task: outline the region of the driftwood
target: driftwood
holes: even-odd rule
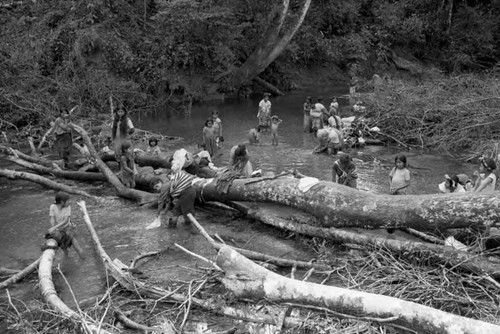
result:
[[[36,270],[39,264],[40,260],[40,258],[38,258],[38,259],[22,270],[17,272],[12,276],[8,279],[0,283],[0,289],[4,289],[7,288],[13,284],[17,283]]]
[[[95,250],[97,251],[105,267],[115,279],[124,289],[137,294],[142,297],[156,299],[166,299],[181,303],[185,302],[188,297],[182,294],[168,291],[156,286],[149,285],[134,278],[130,272],[128,267],[118,260],[113,261],[105,251],[101,244],[87,212],[85,202],[82,201],[77,203],[82,211],[85,223],[91,235]],[[251,314],[247,311],[227,306],[216,305],[202,299],[194,297],[189,297],[192,305],[219,314],[234,318],[241,319],[251,322],[271,324],[276,325],[276,319],[272,316],[255,312]],[[284,321],[285,327],[298,327],[308,324],[312,325],[314,323],[306,319],[300,319],[292,317],[287,317]]]
[[[304,219],[300,214],[296,214],[291,217],[282,217],[271,208],[265,209],[265,206],[250,206],[228,202],[228,204],[246,214],[247,217],[281,229],[310,236],[333,240],[340,242],[361,245],[364,247],[370,247],[386,249],[401,254],[410,255],[414,255],[418,258],[423,258],[445,264],[451,267],[459,268],[482,275],[490,275],[496,278],[500,278],[500,263],[491,262],[484,256],[456,250],[449,246],[445,246],[428,243],[411,241],[404,241],[389,239],[354,230],[318,227],[311,224],[313,221]]]
[[[0,176],[7,177],[13,179],[22,179],[34,182],[49,188],[66,192],[82,196],[89,198],[95,198],[83,190],[72,187],[67,186],[53,181],[41,176],[34,174],[25,172],[21,172],[5,169],[0,169]]]
[[[222,279],[225,287],[239,297],[265,299],[274,302],[282,303],[289,302],[314,306],[346,314],[367,316],[377,318],[384,322],[406,327],[421,333],[446,334],[475,334],[500,333],[500,326],[495,325],[455,315],[429,307],[391,297],[295,280],[284,277],[269,271],[246,258],[229,247],[222,247],[218,254],[217,263],[225,272],[225,277]]]
[[[45,166],[52,167],[55,163],[54,161],[50,161],[37,156],[32,156],[24,153],[16,149],[12,148],[8,146],[0,145],[0,150],[4,152],[6,154],[15,156],[29,162],[39,164]]]
[[[198,181],[195,185],[199,197],[205,201],[243,201],[270,202],[296,208],[309,213],[317,217],[320,224],[326,227],[354,227],[369,228],[392,227],[410,227],[421,231],[476,226],[482,226],[484,222],[500,220],[500,191],[489,194],[476,193],[394,196],[374,194],[358,190],[328,181],[320,181],[314,182],[314,178],[280,178],[272,180],[263,180],[259,182],[253,179],[235,179],[225,195],[218,191],[215,183],[210,179]],[[309,181],[313,183],[308,190],[302,191]]]
[[[52,266],[56,251],[57,243],[54,239],[48,239],[46,242],[46,248],[43,252],[40,258],[38,271],[39,285],[44,301],[53,309],[64,316],[79,322],[83,327],[87,329],[85,332],[89,332],[99,334],[113,334],[105,330],[98,324],[91,323],[82,316],[67,306],[58,296],[53,283],[52,276]]]

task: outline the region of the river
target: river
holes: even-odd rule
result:
[[[197,261],[175,247],[175,243],[207,257],[214,256],[213,252],[200,235],[193,235],[181,226],[176,229],[161,228],[154,230],[145,230],[145,226],[154,219],[154,210],[140,208],[133,203],[111,196],[103,203],[87,202],[90,216],[105,248],[112,258],[116,257],[127,263],[141,253],[163,249],[168,249],[157,261],[146,261],[142,266],[152,282],[165,286],[170,281],[186,281],[194,273],[185,267]],[[306,95],[323,95],[326,99],[346,93],[341,87],[332,91],[305,90],[293,92],[285,96],[272,98],[273,112],[281,118],[279,146],[272,146],[269,134],[263,134],[261,139],[262,145],[248,147],[255,168],[277,173],[294,168],[304,174],[331,181],[331,168],[335,158],[324,154],[316,155],[311,153],[316,143],[314,136],[302,131],[302,106]],[[44,234],[48,227],[48,210],[55,192],[24,181],[17,181],[0,178],[0,266],[10,268],[22,268],[39,257]],[[224,141],[221,148],[220,164],[227,163],[229,150],[234,145],[246,142],[248,130],[257,123],[257,106],[260,98],[215,104],[194,106],[190,115],[174,115],[168,118],[166,113],[147,113],[133,116],[135,125],[141,129],[172,136],[181,136],[183,140],[158,143],[164,151],[182,147],[191,149],[201,141],[204,122],[213,110],[217,110],[222,120]],[[378,193],[388,193],[388,174],[393,165],[395,153],[406,153],[412,176],[411,192],[415,194],[437,193],[437,184],[442,182],[444,173],[466,173],[471,175],[476,166],[462,163],[449,156],[425,151],[405,151],[401,147],[369,146],[350,151],[358,168],[358,189]],[[303,244],[291,239],[282,237],[282,233],[272,228],[239,219],[222,218],[200,209],[199,214],[200,220],[212,234],[217,233],[239,247],[247,247],[254,250],[264,250],[274,255],[300,259],[311,259],[315,254]],[[80,261],[71,249],[69,259],[61,266],[78,300],[101,294],[109,283],[93,251],[90,237],[83,223],[82,216],[73,197],[72,203],[73,217],[80,242],[87,254],[86,261]],[[14,297],[24,300],[38,296],[36,280],[22,283],[23,288],[11,291]],[[68,304],[73,305],[69,289],[58,274],[54,274],[57,289]],[[95,186],[86,184],[83,188],[91,191]],[[57,255],[56,265],[61,262],[61,254]]]

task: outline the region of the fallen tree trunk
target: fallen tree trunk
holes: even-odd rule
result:
[[[150,166],[155,169],[159,168],[163,168],[170,169],[171,167],[171,162],[167,159],[155,156],[150,156],[143,154],[139,155],[135,155],[134,158],[135,163],[139,166]],[[116,158],[114,154],[106,153],[102,153],[100,156],[101,160],[104,162],[116,161]]]
[[[46,242],[46,247],[40,258],[38,273],[40,290],[44,301],[53,309],[64,316],[77,321],[88,330],[84,331],[99,334],[113,334],[103,329],[102,329],[100,324],[94,324],[89,322],[79,314],[70,308],[58,297],[52,278],[52,266],[58,242],[53,239],[48,239]]]
[[[275,302],[282,303],[290,302],[319,307],[355,316],[368,316],[378,318],[385,323],[390,323],[412,329],[421,333],[444,334],[479,334],[500,333],[500,327],[492,324],[451,314],[429,307],[391,297],[295,280],[284,277],[262,268],[229,247],[222,247],[219,252],[216,263],[225,271],[225,276],[222,280],[226,288],[233,292],[237,297],[265,299]]]
[[[95,149],[87,133],[84,129],[77,125],[70,123],[70,127],[79,133],[87,146],[91,155],[95,160],[95,165],[102,173],[106,178],[111,185],[116,189],[117,195],[124,198],[131,199],[136,201],[140,204],[145,204],[153,202],[157,200],[158,195],[138,190],[125,187],[118,178],[101,159],[99,155]]]
[[[26,161],[46,166],[51,167],[56,163],[54,161],[50,161],[42,158],[29,155],[26,154],[18,150],[8,146],[0,145],[0,149],[6,154],[12,155],[22,159]]]
[[[80,189],[76,189],[53,181],[46,178],[38,175],[25,172],[21,172],[5,169],[0,169],[0,176],[7,177],[13,179],[22,179],[34,182],[49,188],[66,192],[90,198],[94,198],[95,197],[84,191]]]
[[[335,183],[306,177],[301,179],[287,178],[265,179],[235,179],[226,194],[219,192],[216,183],[211,179],[199,180],[195,184],[199,198],[205,201],[245,201],[268,202],[280,204],[296,208],[314,215],[322,226],[331,227],[352,227],[369,228],[392,227],[411,227],[422,231],[466,227],[475,225],[480,226],[487,221],[500,221],[500,191],[489,194],[476,193],[396,196],[372,194]]]
[[[177,293],[168,291],[156,286],[150,285],[135,279],[129,271],[127,266],[118,260],[112,261],[102,246],[88,214],[85,202],[81,201],[77,203],[83,214],[85,223],[91,235],[95,250],[100,256],[102,262],[111,275],[123,288],[140,296],[155,299],[166,299],[181,303],[185,302],[187,298],[190,298],[192,305],[208,310],[212,312],[234,318],[241,319],[252,322],[271,324],[276,325],[276,319],[269,315],[256,313],[250,314],[248,311],[213,303],[194,297],[190,297]],[[284,322],[286,327],[300,327],[309,323],[293,317],[287,317]]]
[[[29,162],[14,156],[8,156],[7,159],[23,167],[28,168],[37,172],[41,174],[48,174],[56,176],[62,178],[89,182],[100,181],[107,182],[107,178],[101,173],[87,172],[71,171],[52,168]]]
[[[275,208],[264,205],[247,205],[232,202],[228,204],[244,213],[247,217],[281,229],[309,236],[333,240],[343,243],[348,243],[360,245],[364,247],[372,247],[380,249],[387,249],[395,253],[402,254],[407,257],[413,255],[417,258],[424,258],[429,261],[441,263],[450,267],[460,268],[481,275],[489,275],[496,278],[500,278],[500,263],[491,262],[484,256],[454,249],[453,247],[422,242],[394,240],[369,234],[368,231],[350,231],[346,229],[328,228],[324,228],[311,225],[312,220],[309,220],[299,213],[284,217],[280,215],[280,211]]]
[[[38,259],[22,270],[16,273],[8,279],[7,279],[0,283],[0,289],[4,289],[7,288],[13,284],[17,283],[36,270],[39,264],[40,260],[40,258],[38,258]]]

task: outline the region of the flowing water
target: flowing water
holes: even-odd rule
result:
[[[159,284],[172,280],[186,280],[192,273],[184,266],[198,261],[175,247],[175,243],[210,258],[214,253],[200,235],[193,235],[181,226],[176,229],[161,228],[154,230],[144,230],[154,218],[154,210],[140,208],[133,203],[109,196],[104,203],[87,202],[91,218],[105,248],[112,258],[118,258],[125,264],[141,253],[164,249],[168,249],[161,262],[147,262],[143,265],[151,279]],[[48,227],[48,210],[55,193],[30,182],[0,179],[0,267],[22,268],[39,257],[44,234]],[[306,95],[322,94],[326,97],[346,93],[340,88],[333,91],[297,91],[283,97],[272,98],[272,112],[281,118],[279,146],[271,146],[270,134],[262,134],[260,146],[248,146],[254,168],[277,173],[294,168],[304,174],[331,181],[331,168],[334,158],[325,154],[316,155],[311,153],[317,143],[313,135],[302,131],[302,106]],[[216,160],[220,166],[228,162],[228,151],[234,145],[246,142],[248,130],[257,124],[257,106],[260,99],[247,100],[193,107],[191,114],[167,117],[165,113],[134,115],[134,123],[138,128],[167,135],[183,137],[180,141],[160,142],[161,149],[170,151],[176,148],[184,147],[193,150],[202,139],[202,131],[205,120],[213,110],[218,110],[222,120],[224,141],[221,148],[222,155]],[[434,194],[445,173],[472,173],[475,167],[458,161],[448,156],[426,152],[404,151],[399,147],[369,146],[365,148],[350,151],[358,167],[358,189],[378,193],[388,193],[388,174],[393,165],[395,153],[406,153],[412,175],[412,194]],[[274,255],[300,259],[315,257],[311,250],[293,240],[280,237],[280,233],[271,228],[241,220],[224,219],[200,209],[200,218],[210,233],[217,233],[238,246],[258,250],[264,249]],[[108,284],[107,279],[92,248],[91,239],[83,223],[82,215],[73,199],[72,208],[76,231],[88,258],[81,262],[71,249],[69,259],[63,263],[61,268],[79,301],[103,292]],[[36,280],[23,283],[24,289],[14,289],[13,296],[25,300],[28,295],[38,296]],[[71,294],[59,275],[55,273],[54,277],[57,289],[67,303],[72,304]],[[84,189],[91,190],[96,185],[85,185]],[[56,265],[61,263],[61,254],[57,255]]]

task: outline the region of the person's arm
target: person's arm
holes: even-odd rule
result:
[[[395,192],[402,190],[408,187],[409,187],[410,183],[410,174],[409,170],[406,170],[405,173],[405,184],[402,186],[396,189],[395,188]]]
[[[68,216],[62,221],[58,224],[55,224],[55,213],[51,211],[50,221],[53,226],[50,228],[49,228],[48,232],[51,233],[55,230],[67,225],[69,226],[70,225],[70,221],[71,211],[70,211]],[[68,209],[71,210],[71,208]]]
[[[129,135],[134,133],[135,132],[135,128],[130,118],[127,118],[127,122],[128,132]]]
[[[480,192],[482,191],[489,185],[493,182],[493,180],[489,175],[488,178],[487,176],[483,182],[478,182],[478,186],[475,191],[476,192]]]

